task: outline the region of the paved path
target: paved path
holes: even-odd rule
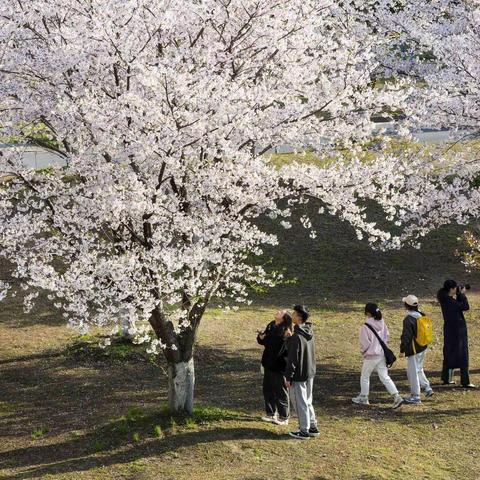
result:
[[[25,163],[28,168],[33,168],[38,169],[47,167],[53,165],[58,165],[60,166],[65,165],[65,160],[58,155],[40,148],[39,147],[29,146],[26,150],[24,155],[24,159]],[[8,144],[0,144],[0,149],[9,148]]]
[[[53,165],[65,165],[65,161],[59,156],[55,154],[37,147],[32,146],[27,148],[24,158],[27,168],[44,168]],[[447,131],[425,130],[414,136],[422,143],[440,143],[448,140],[449,132]],[[277,153],[289,153],[293,152],[293,149],[287,145],[282,145],[273,150]],[[2,144],[0,142],[0,148],[8,148],[10,145]]]

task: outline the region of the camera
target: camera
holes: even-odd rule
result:
[[[460,294],[462,289],[465,288],[466,290],[470,290],[471,288],[470,284],[467,283],[463,285],[458,285],[457,288],[457,294]]]

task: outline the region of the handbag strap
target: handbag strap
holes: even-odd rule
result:
[[[371,330],[378,340],[383,350],[384,349],[385,351],[386,346],[385,342],[382,340],[374,328],[370,325],[366,323],[365,322],[365,326]]]

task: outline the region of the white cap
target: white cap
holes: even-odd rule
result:
[[[417,307],[419,303],[418,298],[414,295],[408,295],[402,299],[403,302],[410,306]]]

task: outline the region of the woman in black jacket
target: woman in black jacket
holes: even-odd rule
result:
[[[257,337],[257,342],[265,347],[262,357],[262,365],[264,370],[263,387],[263,393],[265,401],[266,416],[261,418],[262,420],[282,425],[288,424],[289,412],[289,399],[288,390],[284,384],[284,373],[286,365],[287,350],[285,344],[286,338],[291,335],[292,325],[292,316],[286,311],[278,311],[274,320],[268,324],[264,332],[259,333]]]
[[[459,289],[457,283],[453,280],[446,280],[442,289],[439,290],[437,297],[441,305],[444,322],[444,346],[443,351],[444,357],[442,373],[441,377],[444,384],[454,384],[453,378],[453,369],[459,368],[461,375],[461,385],[466,388],[476,388],[470,383],[469,374],[469,364],[468,341],[467,324],[464,316],[464,312],[469,310],[469,305],[468,300],[465,294],[465,288]]]

